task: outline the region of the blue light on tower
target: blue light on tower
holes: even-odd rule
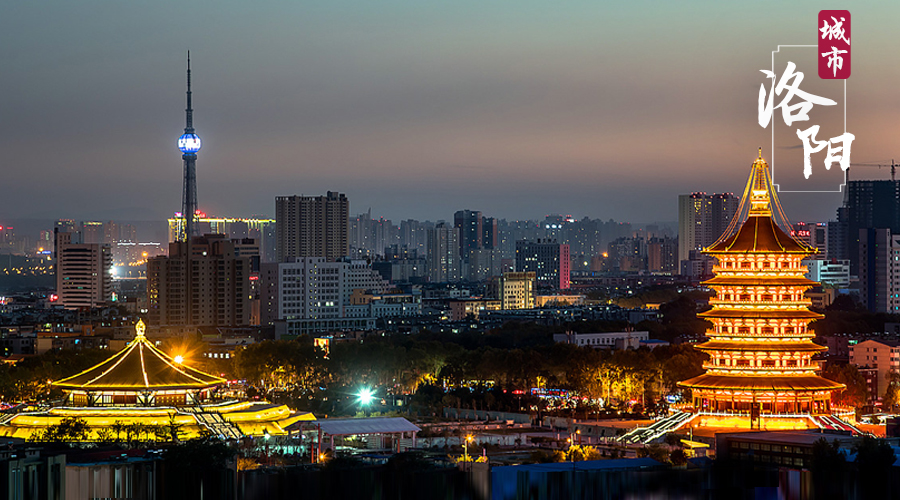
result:
[[[185,154],[196,154],[201,148],[201,140],[197,134],[193,133],[186,133],[178,138],[178,149]]]

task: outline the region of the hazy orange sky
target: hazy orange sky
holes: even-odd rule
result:
[[[777,44],[814,44],[818,2],[710,2],[383,1],[257,2],[35,2],[6,5],[0,18],[0,51],[5,66],[0,82],[1,218],[162,219],[180,209],[182,162],[174,143],[184,127],[184,57],[189,48],[193,59],[195,127],[205,143],[197,164],[200,209],[220,215],[274,214],[274,196],[342,191],[350,197],[352,214],[371,208],[374,216],[443,220],[466,208],[505,218],[534,218],[557,213],[640,222],[675,221],[678,193],[740,191],[758,146],[768,147],[771,135],[757,124],[755,99]],[[898,159],[899,2],[881,1],[824,7],[849,9],[853,17],[853,74],[848,83],[848,130],[856,135],[852,159],[861,162]],[[841,195],[781,195],[791,220],[832,219]],[[858,169],[854,178],[890,178],[886,170]]]

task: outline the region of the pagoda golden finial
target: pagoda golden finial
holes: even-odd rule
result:
[[[143,338],[145,335],[146,326],[142,319],[138,319],[140,320],[136,323],[135,328],[137,338]]]
[[[751,174],[750,189],[750,207],[749,216],[771,216],[768,164],[762,159],[761,148],[759,148],[759,157],[754,161]]]

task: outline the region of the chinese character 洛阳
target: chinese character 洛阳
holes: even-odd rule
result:
[[[850,165],[850,155],[852,142],[855,138],[854,134],[846,133],[832,138],[828,141],[818,141],[815,137],[821,127],[814,125],[805,130],[797,130],[797,135],[802,141],[804,152],[804,178],[808,179],[812,172],[811,161],[810,157],[812,153],[816,153],[820,151],[827,145],[828,149],[825,161],[825,168],[829,171],[833,163],[838,163],[842,171],[846,171]],[[836,146],[836,144],[841,144],[841,146]]]
[[[767,100],[765,85],[761,84],[758,103],[758,123],[764,128],[768,127],[775,109],[781,108],[783,120],[787,126],[792,126],[793,122],[809,121],[808,113],[815,105],[832,106],[838,104],[833,100],[805,92],[799,88],[804,76],[802,72],[796,70],[796,65],[792,62],[788,62],[785,71],[776,85],[776,76],[772,71],[760,70],[772,81]],[[819,152],[827,146],[828,148],[825,160],[825,167],[829,171],[833,163],[838,163],[844,172],[849,168],[851,145],[856,136],[846,132],[827,141],[816,140],[816,136],[820,128],[819,125],[813,125],[805,130],[797,129],[797,136],[801,139],[804,151],[804,176],[807,180],[812,173],[811,154]],[[774,96],[785,94],[778,104],[774,105]],[[795,104],[791,103],[794,98],[799,99]]]
[[[786,125],[790,126],[796,121],[809,121],[808,112],[817,104],[827,106],[837,105],[835,101],[808,93],[799,89],[800,84],[804,77],[804,73],[796,71],[796,65],[792,62],[788,62],[785,71],[779,80],[776,87],[775,82],[775,75],[772,71],[761,70],[768,78],[772,79],[772,88],[766,101],[766,91],[763,83],[760,88],[758,110],[758,120],[761,127],[767,127],[772,117],[774,110],[778,108],[782,108],[782,115]],[[785,97],[777,105],[773,107],[775,95],[781,96],[786,91]],[[790,103],[795,96],[803,101],[792,105]]]

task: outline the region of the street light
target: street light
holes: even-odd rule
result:
[[[465,436],[464,447],[464,455],[467,459],[469,458],[467,449],[468,443],[474,441],[474,437],[470,434],[469,434]]]
[[[368,407],[374,399],[374,391],[369,388],[362,388],[357,395],[358,400],[363,410],[367,415]]]

